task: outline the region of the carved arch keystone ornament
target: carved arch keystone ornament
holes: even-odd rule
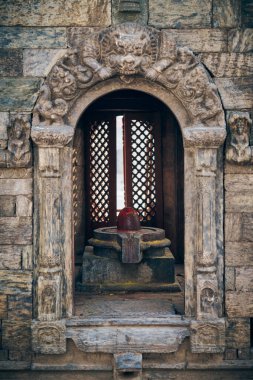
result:
[[[37,310],[34,322],[33,337],[37,353],[62,353],[64,349],[64,329],[58,325],[64,323],[64,319],[72,316],[73,305],[72,262],[72,227],[70,222],[72,217],[72,140],[77,122],[83,111],[92,101],[109,92],[121,89],[132,89],[147,92],[161,100],[172,110],[179,122],[184,142],[185,172],[185,277],[186,281],[185,300],[185,316],[193,320],[191,343],[193,352],[220,352],[224,349],[223,288],[223,221],[222,162],[221,147],[226,135],[224,114],[219,96],[216,88],[204,67],[189,49],[184,47],[177,47],[176,43],[167,32],[131,23],[127,23],[105,29],[91,35],[89,39],[85,39],[80,49],[70,50],[55,64],[43,86],[33,114],[32,139],[36,145],[35,154],[35,210],[37,210],[34,232],[36,265],[36,280],[35,303]],[[201,333],[206,325],[213,334],[213,344],[211,348],[207,344],[206,335]],[[47,331],[60,331],[52,335],[50,342],[46,340]],[[67,332],[69,339],[71,334]]]

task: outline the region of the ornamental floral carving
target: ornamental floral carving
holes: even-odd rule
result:
[[[227,161],[231,163],[242,164],[248,164],[253,162],[253,149],[250,145],[250,130],[252,121],[249,116],[248,112],[232,112],[228,114],[228,124],[230,131],[230,140],[227,145],[226,156]]]
[[[215,119],[223,113],[215,85],[211,81],[203,66],[188,48],[177,47],[175,42],[167,32],[133,23],[125,23],[92,34],[88,41],[84,40],[80,48],[74,50],[70,49],[56,64],[52,69],[43,87],[37,104],[34,110],[34,119],[33,124],[56,125],[64,124],[65,118],[71,106],[80,95],[97,83],[118,76],[123,82],[130,83],[137,77],[142,77],[159,83],[173,93],[183,104],[191,117],[198,121],[208,124],[210,119]]]

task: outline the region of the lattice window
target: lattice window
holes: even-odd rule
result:
[[[155,143],[153,131],[153,127],[149,122],[137,120],[131,120],[131,140],[132,162],[132,205],[139,213],[141,221],[148,222],[156,215],[156,205],[157,201],[156,196],[156,182],[155,159]]]
[[[109,198],[109,189],[110,185],[109,178],[109,123],[106,121],[99,122],[95,121],[93,125],[91,125],[89,138],[90,152],[90,214],[93,222],[109,223],[109,209],[110,205]]]

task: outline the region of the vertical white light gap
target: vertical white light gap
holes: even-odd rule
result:
[[[124,156],[123,143],[124,145],[123,138],[123,115],[118,115],[120,116],[116,116],[116,161],[117,159],[116,166],[116,186],[117,202],[116,200],[117,216],[121,209],[125,207],[125,199],[124,191],[125,193],[124,172]]]

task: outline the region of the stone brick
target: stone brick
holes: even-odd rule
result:
[[[28,178],[29,179],[25,179],[21,178],[22,179],[0,179],[0,183],[1,195],[11,195],[15,196],[22,195],[32,195],[32,179]]]
[[[233,29],[229,31],[228,32],[228,51],[233,52],[245,52],[243,53],[253,52],[253,29]]]
[[[37,77],[43,77],[47,76],[53,66],[56,62],[66,51],[65,49],[25,49],[23,53],[24,59],[24,76]]]
[[[227,52],[227,30],[209,29],[188,29],[184,30],[184,29],[179,30],[175,29],[166,29],[173,39],[174,38],[179,46],[186,46],[193,50],[195,53],[206,52]]]
[[[251,213],[243,213],[242,218],[242,240],[245,241],[249,242],[253,242],[253,214]]]
[[[2,244],[16,244],[27,245],[32,244],[32,217],[0,217],[0,239]]]
[[[93,25],[106,26],[110,25],[111,17],[110,18],[111,13],[110,0],[68,0],[67,5],[64,0],[56,0],[48,2],[41,0],[24,2],[21,0],[8,0],[8,3],[0,2],[0,21],[1,25],[11,26],[12,25],[35,26],[58,26]]]
[[[226,109],[238,110],[245,109],[251,109],[253,106],[253,77],[247,77],[245,78],[215,78],[215,82],[218,88],[223,104]]]
[[[15,26],[17,27],[4,27],[3,25],[0,29],[0,47],[5,48],[23,49],[24,48],[62,48],[67,47],[66,42],[66,29],[57,27],[58,28],[30,28]],[[30,15],[28,18],[31,19]]]
[[[199,57],[203,63],[208,69],[216,77],[238,77],[251,76],[253,73],[253,55],[249,53],[250,54],[234,53],[202,53]]]
[[[15,197],[5,195],[7,196],[0,196],[0,217],[11,216],[15,216],[16,210],[16,201]]]
[[[231,290],[235,290],[235,268],[233,267],[225,267],[225,287],[226,291]]]
[[[235,213],[228,213],[228,211],[225,215],[225,239],[226,243],[229,242],[236,242],[241,240],[242,232],[242,213],[239,212]]]
[[[237,267],[235,266],[245,266],[252,265],[253,261],[253,243],[249,242],[226,242],[225,247],[225,261],[226,265]]]
[[[184,28],[186,27],[191,28],[203,28],[211,26],[211,14],[212,2],[209,0],[192,0],[180,1],[167,0],[166,2],[162,0],[149,0],[149,24],[156,27],[161,27]]]
[[[237,358],[237,350],[235,349],[226,349],[225,352],[225,360],[236,360]]]
[[[226,293],[226,303],[225,301],[227,317],[232,318],[248,318],[252,317],[253,313],[253,292],[240,292],[236,291],[236,292],[229,291],[227,292]]]
[[[9,353],[8,357],[10,361],[20,362],[25,361],[29,361],[31,357],[31,352],[24,351],[10,350]]]
[[[22,253],[25,249],[25,247],[20,246],[4,245],[0,245],[0,269],[21,269],[22,255]]]
[[[6,319],[7,317],[7,296],[2,294],[0,296],[0,319]]]
[[[8,350],[4,350],[0,349],[0,361],[4,361],[8,359]]]
[[[243,360],[251,359],[251,350],[248,346],[248,348],[242,348],[238,349],[238,359]]]
[[[253,187],[253,174],[235,174],[237,175],[230,174],[226,174],[224,178],[224,182],[225,188],[228,191],[236,192],[245,191],[252,191]]]
[[[227,321],[226,338],[226,344],[227,348],[236,349],[241,348],[245,348],[250,346],[250,323],[249,319],[246,319],[238,318],[236,319],[228,319]]]
[[[101,28],[95,27],[71,27],[73,28],[68,28],[67,33],[68,46],[70,46],[72,48],[81,47],[84,43],[90,36],[93,33],[97,32],[102,29]]]
[[[8,296],[8,319],[11,320],[17,320],[32,319],[32,295],[24,295],[20,294],[22,295],[12,295]]]
[[[37,98],[39,90],[41,83],[41,79],[23,78],[0,78],[0,86],[1,90],[0,95],[0,110],[4,111],[13,110],[31,111]]]
[[[32,206],[33,208],[32,198],[31,196],[27,196],[19,195],[18,197],[17,195],[16,206],[16,216],[32,216]]]
[[[247,292],[248,291],[253,291],[253,266],[249,267],[236,268],[236,273],[235,280],[236,290],[239,291]]]
[[[240,193],[236,192],[226,192],[225,197],[225,207],[227,211],[234,212],[253,212],[253,201],[252,192],[248,191]]]
[[[213,26],[215,27],[226,28],[233,28],[239,26],[240,18],[240,1],[238,0],[214,0],[213,3]]]
[[[3,293],[9,295],[26,294],[31,295],[32,287],[32,276],[31,272],[7,270],[0,270],[0,294]]]
[[[253,174],[253,165],[244,165],[244,166],[236,164],[232,164],[227,162],[225,163],[224,172],[227,174]]]
[[[14,321],[4,320],[2,323],[2,332],[3,330],[2,342],[3,348],[6,349],[18,351],[28,351],[31,347],[31,328],[30,326],[31,322],[23,321]]]
[[[11,76],[9,77],[22,75],[23,68],[22,61],[22,50],[14,49],[8,50],[10,49],[0,49],[0,76]]]

